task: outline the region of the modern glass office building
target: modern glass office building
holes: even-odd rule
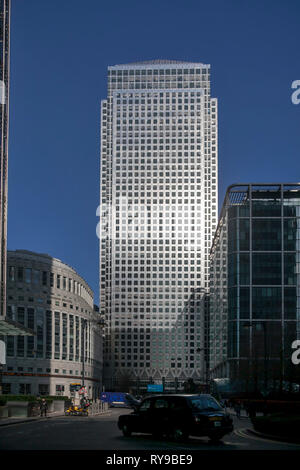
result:
[[[9,122],[9,96],[10,74],[10,0],[0,0],[0,347],[3,352],[3,344],[2,337],[8,334],[13,335],[32,335],[31,331],[17,324],[6,317],[6,304],[7,260],[7,209],[8,187],[8,144]],[[0,354],[0,375],[3,360],[5,362],[5,350],[3,355]],[[1,383],[0,385],[0,393],[1,391]]]
[[[300,339],[300,184],[250,184],[230,186],[227,191],[211,251],[210,320],[210,368],[212,377],[227,377],[242,381],[248,386],[270,387],[283,381],[292,380],[297,371],[291,361],[293,340]]]
[[[217,100],[210,96],[210,66],[206,64],[165,60],[144,62],[108,67],[108,96],[102,101],[101,124],[101,196],[100,259],[100,310],[107,318],[105,358],[107,385],[111,386],[122,374],[136,381],[172,382],[176,379],[197,378],[203,377],[204,293],[209,287],[209,250],[217,222],[218,177],[217,162]]]
[[[8,172],[8,140],[9,118],[9,55],[10,33],[10,0],[0,0],[0,320],[4,319],[6,312],[6,260],[7,238],[7,194]]]

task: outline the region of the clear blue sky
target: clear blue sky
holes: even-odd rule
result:
[[[99,140],[100,100],[106,96],[106,66],[142,60],[165,59],[196,61],[212,64],[212,93],[219,101],[219,203],[221,207],[226,189],[230,184],[238,182],[300,182],[300,105],[296,106],[291,103],[291,82],[300,79],[300,0],[205,0],[151,0],[116,0],[112,2],[97,0],[12,0],[11,31],[11,68],[8,223],[8,249],[25,249],[49,254],[73,266],[86,280],[95,292],[95,301],[98,302],[98,240],[96,234],[96,209],[99,203]]]

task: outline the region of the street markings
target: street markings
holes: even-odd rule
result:
[[[258,441],[263,441],[276,444],[281,445],[283,444],[291,447],[295,447],[299,449],[300,449],[300,444],[296,444],[272,439],[263,437],[257,436],[253,434],[249,433],[247,429],[238,429],[240,430],[235,430],[234,433],[235,434],[240,437],[244,438],[251,439]]]

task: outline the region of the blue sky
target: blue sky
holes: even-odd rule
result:
[[[106,96],[106,66],[142,60],[163,59],[186,60],[211,64],[212,94],[219,99],[219,204],[221,208],[226,189],[231,183],[248,182],[300,182],[300,107],[291,103],[291,82],[300,79],[300,2],[296,0],[212,0],[208,1],[196,0],[125,1],[79,0],[12,0],[11,31],[10,139],[9,148],[8,249],[26,249],[54,256],[71,265],[83,276],[95,292],[95,301],[98,302],[98,240],[96,234],[96,209],[99,203],[100,100]]]

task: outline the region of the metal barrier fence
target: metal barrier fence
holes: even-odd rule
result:
[[[90,405],[88,409],[89,415],[95,415],[104,413],[108,411],[108,403],[103,402],[99,400],[93,401]]]

